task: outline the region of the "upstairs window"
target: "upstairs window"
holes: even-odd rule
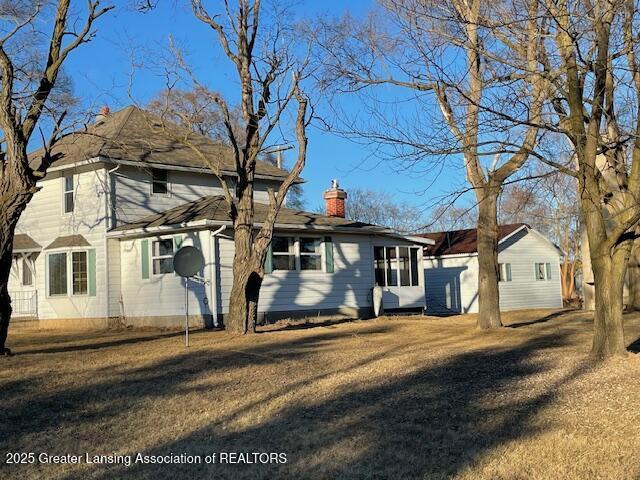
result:
[[[551,263],[535,263],[535,270],[536,280],[551,280]]]
[[[374,247],[374,265],[375,281],[378,286],[419,286],[419,273],[421,266],[419,262],[419,248],[402,246],[392,247]]]
[[[63,213],[70,213],[74,211],[74,175],[68,175],[63,178]]]
[[[498,266],[499,266],[498,273],[498,280],[501,282],[512,282],[511,265],[510,263],[499,263]]]
[[[153,274],[156,275],[165,274],[174,272],[173,260],[174,248],[174,243],[172,238],[168,239],[161,239],[152,243],[152,256]]]
[[[160,195],[168,195],[168,170],[152,169],[152,193]]]

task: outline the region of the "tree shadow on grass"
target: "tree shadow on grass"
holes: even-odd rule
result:
[[[571,313],[577,311],[577,309],[565,309],[550,314],[543,317],[539,318],[529,321],[509,324],[505,326],[508,328],[518,328],[525,327],[536,324],[545,323],[555,319]]]
[[[142,453],[153,455],[180,453],[205,456],[215,452],[282,452],[287,454],[287,464],[213,465],[134,465],[130,467],[96,467],[89,473],[98,478],[130,477],[141,478],[324,478],[448,478],[472,465],[488,452],[509,442],[535,434],[542,428],[535,420],[539,412],[552,402],[558,387],[583,373],[580,368],[545,386],[545,390],[537,391],[520,383],[553,367],[532,359],[537,353],[566,345],[566,334],[543,335],[514,348],[463,353],[438,363],[426,365],[408,374],[398,371],[397,376],[382,384],[365,383],[325,398],[293,402],[278,413],[248,426],[233,426],[233,419],[250,412],[257,404],[218,418],[201,429],[159,445]],[[289,355],[299,355],[298,360],[304,361],[304,355],[292,345],[285,345]],[[313,346],[313,337],[297,341],[303,351]],[[333,374],[348,374],[353,367],[336,366]],[[283,396],[295,391],[296,385],[286,385],[279,394]],[[365,360],[370,363],[387,352]],[[243,361],[239,357],[227,361]]]
[[[216,452],[284,452],[288,457],[285,465],[203,465],[135,464],[131,466],[79,465],[65,478],[228,478],[233,479],[316,478],[448,478],[464,470],[492,450],[540,431],[536,415],[552,401],[559,386],[581,374],[580,368],[538,390],[521,386],[529,379],[554,367],[533,358],[542,352],[568,345],[568,333],[553,331],[513,347],[460,353],[406,372],[399,369],[393,377],[382,383],[369,381],[365,373],[358,372],[358,382],[339,387],[333,392],[319,389],[317,398],[302,394],[304,388],[332,378],[346,379],[358,369],[375,369],[375,362],[403,354],[411,339],[380,348],[348,364],[337,364],[297,379],[261,390],[245,405],[219,414],[199,429],[168,440],[140,453],[154,455],[176,454],[205,455]],[[107,379],[59,391],[40,393],[39,387],[25,393],[23,383],[0,413],[0,422],[4,430],[0,445],[3,452],[23,446],[35,435],[54,431],[68,449],[70,438],[86,438],[88,428],[112,418],[113,422],[92,442],[94,453],[138,453],[123,446],[123,439],[130,435],[127,419],[154,400],[196,393],[207,403],[217,398],[215,392],[229,386],[223,378],[204,384],[197,384],[204,374],[273,364],[279,368],[307,368],[310,355],[346,335],[342,330],[323,331],[273,343],[250,345],[244,350],[201,350],[184,353]],[[395,325],[375,323],[359,331],[359,336],[383,334],[390,337],[402,333]],[[280,405],[289,402],[264,418],[249,416],[266,404]],[[434,339],[434,348],[447,347],[449,351],[455,351],[455,337]],[[29,465],[12,470],[16,477],[29,471]],[[182,422],[178,416],[157,421],[161,422]],[[52,446],[53,453],[73,453],[58,450]]]

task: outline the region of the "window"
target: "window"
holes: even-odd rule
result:
[[[321,249],[322,245],[322,240],[319,238],[314,238],[302,237],[299,239],[300,257],[300,270],[322,270],[322,253]]]
[[[168,195],[168,171],[166,170],[152,169],[152,193],[155,194]]]
[[[67,295],[67,253],[57,253],[48,255],[48,272],[49,294],[50,296],[59,295]]]
[[[384,269],[385,262],[384,247],[374,247],[374,259],[375,281],[376,285],[382,286],[386,286],[385,275],[385,267]]]
[[[536,280],[551,280],[551,263],[535,263],[535,270]]]
[[[499,267],[498,272],[498,280],[501,282],[508,282],[512,281],[511,267],[511,263],[499,263],[498,266]]]
[[[295,259],[295,242],[293,237],[273,237],[272,242],[273,266],[273,270],[296,270]]]
[[[33,286],[33,274],[31,268],[31,262],[28,258],[24,257],[22,259],[22,286]]]
[[[163,239],[153,242],[152,247],[152,257],[153,273],[154,275],[165,274],[174,272],[173,261],[174,245],[172,237],[171,239]]]
[[[374,247],[374,265],[375,281],[378,286],[418,286],[420,282],[419,279],[419,273],[421,266],[419,262],[419,248],[402,246],[404,247]]]
[[[88,292],[88,279],[87,256],[87,251],[81,251],[77,252],[72,252],[72,295],[86,295]]]
[[[70,213],[74,211],[74,179],[73,175],[68,175],[63,178],[63,209],[64,213]]]

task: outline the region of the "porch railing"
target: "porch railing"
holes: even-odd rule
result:
[[[12,317],[37,318],[37,309],[37,291],[17,291],[9,292],[12,302]]]

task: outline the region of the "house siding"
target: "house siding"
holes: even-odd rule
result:
[[[512,282],[499,282],[500,300],[500,308],[504,311],[534,308],[561,308],[563,304],[560,283],[560,258],[557,250],[535,231],[523,230],[499,245],[498,263],[511,263]],[[477,254],[465,256],[446,256],[434,258],[425,258],[424,263],[425,268],[427,313],[436,314],[478,313],[478,267]],[[534,263],[551,263],[551,280],[535,280]]]
[[[63,178],[59,172],[49,174],[46,179],[37,183],[40,189],[33,197],[17,225],[16,233],[26,233],[42,246],[43,250],[38,254],[35,263],[35,273],[34,285],[38,292],[38,317],[43,320],[42,327],[48,327],[46,320],[83,318],[104,319],[107,315],[107,300],[105,238],[107,218],[106,212],[107,196],[106,171],[103,167],[88,166],[66,172],[74,172],[75,205],[72,213],[63,213],[62,205],[63,193]],[[96,296],[71,296],[51,297],[47,296],[46,280],[47,270],[46,263],[47,253],[52,252],[45,249],[56,237],[79,234],[88,241],[96,252]],[[10,286],[11,291],[30,291],[35,287],[22,287],[16,275]]]
[[[122,166],[112,173],[112,190],[114,197],[114,202],[112,206],[114,221],[114,226],[132,222],[151,214],[159,213],[195,200],[204,196],[223,195],[223,190],[218,179],[214,175],[193,172],[175,171],[168,171],[168,194],[152,194],[151,171],[146,169],[127,166]],[[256,180],[255,185],[254,200],[259,203],[268,203],[268,188],[277,188],[278,182]],[[229,186],[233,192],[234,182],[228,178]]]

